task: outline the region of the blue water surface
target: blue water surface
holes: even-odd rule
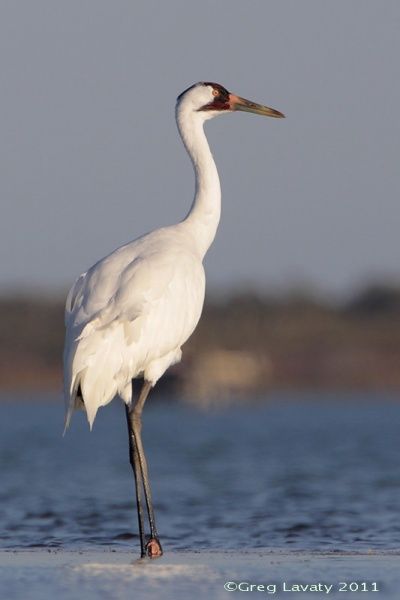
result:
[[[400,548],[400,407],[390,395],[318,394],[273,394],[241,405],[203,411],[165,398],[149,400],[144,409],[143,437],[149,464],[158,528],[164,549],[215,549],[286,548],[313,551],[355,551],[395,549]],[[61,400],[53,398],[13,398],[3,393],[0,404],[0,546],[9,548],[46,546],[70,548],[104,546],[126,547],[138,545],[133,479],[128,459],[127,434],[123,406],[117,401],[99,411],[93,431],[89,432],[83,413],[75,414],[68,434],[62,438],[63,409]]]

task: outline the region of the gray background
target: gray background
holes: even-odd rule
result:
[[[174,105],[177,94],[197,80],[213,80],[250,99],[273,106],[288,115],[285,122],[238,113],[208,123],[207,132],[219,168],[223,192],[223,212],[220,230],[207,259],[209,289],[219,291],[248,286],[264,290],[304,283],[332,293],[343,293],[373,278],[398,277],[400,107],[400,5],[396,0],[284,1],[183,1],[14,1],[0,2],[0,105],[1,291],[20,289],[64,291],[81,271],[117,246],[153,228],[182,219],[193,197],[193,173],[174,126]]]

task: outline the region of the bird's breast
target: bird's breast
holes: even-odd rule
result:
[[[143,357],[145,361],[165,355],[185,343],[194,330],[200,318],[204,302],[205,288],[205,279],[204,270],[201,262],[190,256],[186,257],[176,257],[171,277],[161,293],[156,297],[150,299],[143,308],[142,314],[136,320],[136,326],[140,327],[140,345],[143,349]],[[135,326],[134,321],[131,326]]]

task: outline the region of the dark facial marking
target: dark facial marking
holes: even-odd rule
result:
[[[219,94],[214,96],[213,100],[209,103],[198,109],[199,111],[208,110],[230,110],[229,101],[229,92],[221,85],[217,83],[211,82],[201,82],[203,85],[212,87]],[[198,86],[198,83],[191,86],[182,92],[177,98],[177,102],[179,103],[182,97],[189,91],[194,88]]]
[[[211,102],[205,105],[198,110],[202,111],[211,110],[216,110],[220,111],[225,110],[230,110],[229,99],[229,93],[224,87],[219,84],[211,82],[204,82],[203,81],[204,85],[212,87],[219,94],[215,96]]]
[[[201,82],[206,86],[210,86],[216,90],[218,90],[220,94],[220,95],[228,97],[230,95],[229,94],[228,90],[221,85],[217,83],[211,82]]]

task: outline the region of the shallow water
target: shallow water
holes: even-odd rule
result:
[[[75,600],[80,597],[89,600],[107,599],[124,600],[133,598],[143,600],[185,600],[193,598],[197,600],[227,600],[230,591],[262,591],[260,598],[275,595],[280,598],[294,592],[293,598],[305,599],[326,597],[328,593],[335,598],[369,596],[395,600],[399,599],[399,555],[390,553],[347,554],[339,553],[311,553],[304,551],[255,550],[251,551],[170,551],[159,560],[132,560],[132,552],[124,549],[71,550],[59,549],[36,549],[25,550],[0,550],[0,597],[8,600],[56,598],[60,600]]]
[[[400,406],[389,397],[295,395],[272,395],[269,402],[253,403],[246,408],[237,406],[218,411],[203,412],[168,400],[147,402],[144,413],[143,436],[149,464],[159,532],[165,550],[278,548],[303,550],[354,551],[399,549],[400,543],[400,525],[398,517],[398,501],[400,490]],[[65,438],[61,437],[63,414],[61,402],[0,402],[0,547],[62,546],[71,549],[109,545],[116,548],[138,547],[132,476],[128,460],[125,418],[121,405],[117,402],[99,412],[93,432],[89,433],[83,414],[76,414]]]

